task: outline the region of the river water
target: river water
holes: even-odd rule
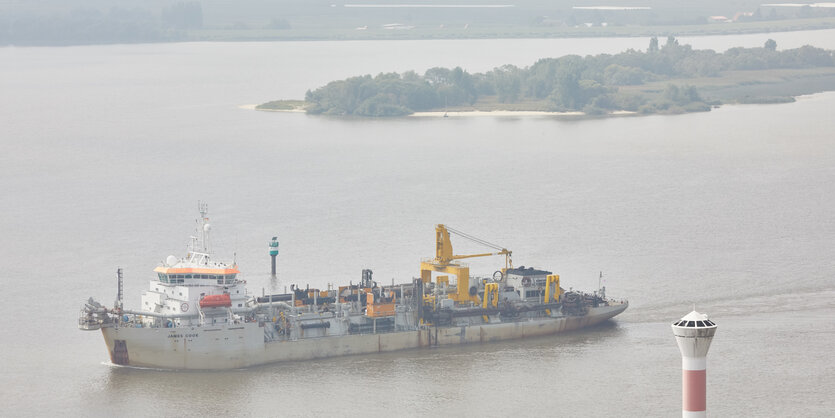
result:
[[[5,287],[1,405],[4,415],[273,416],[343,415],[586,416],[677,416],[681,407],[680,358],[669,325],[695,307],[720,325],[708,359],[708,412],[715,416],[827,416],[834,410],[835,364],[828,359],[835,340],[835,221],[834,92],[803,97],[793,104],[730,106],[699,114],[571,120],[548,117],[466,117],[375,120],[329,118],[245,110],[241,105],[302,96],[306,90],[351,75],[459,65],[474,73],[505,64],[528,65],[540,57],[643,49],[649,39],[615,39],[165,44],[0,49],[0,249]],[[435,223],[444,223],[513,250],[515,264],[547,268],[561,275],[565,287],[596,289],[600,270],[610,296],[630,299],[631,309],[604,326],[560,336],[495,344],[332,359],[227,372],[168,372],[112,367],[100,334],[76,330],[77,311],[89,295],[110,304],[115,297],[115,269],[124,267],[126,306],[136,308],[156,264],[170,254],[183,255],[199,200],[208,201],[217,253],[237,260],[253,293],[294,283],[322,287],[359,279],[362,268],[373,268],[376,281],[407,280],[418,274],[418,259],[432,255]],[[834,31],[686,38],[697,49],[761,45],[770,37],[786,48],[806,44],[835,49]],[[277,234],[281,243],[278,282],[270,282],[266,242]],[[490,275],[502,260],[479,259],[470,263],[473,273]],[[456,253],[485,250],[454,238]]]

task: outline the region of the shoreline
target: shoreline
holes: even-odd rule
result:
[[[555,117],[578,118],[598,118],[623,117],[648,115],[676,115],[681,113],[654,113],[644,114],[634,111],[619,110],[599,115],[589,115],[580,111],[564,112],[528,110],[495,110],[491,111],[479,110],[459,110],[455,111],[433,111],[415,112],[408,115],[397,117],[374,117],[356,116],[357,118],[386,119],[411,118],[478,117]],[[291,113],[299,113],[306,114],[305,109],[258,109],[256,104],[244,104],[236,106],[240,109],[268,112]],[[729,106],[754,106],[774,104],[788,104],[792,102],[756,103],[728,102],[727,103],[715,104],[710,107],[714,109]],[[808,100],[817,95],[830,93],[835,95],[835,90],[825,90],[816,92],[800,94],[789,96],[796,100]],[[687,113],[698,113],[696,112],[683,112]]]
[[[431,111],[415,112],[404,117],[413,118],[454,117],[515,117],[546,116],[569,117],[581,117],[590,116],[585,113],[580,111],[563,112],[549,111],[521,110],[495,110],[491,111],[477,110],[459,110],[457,111]],[[293,113],[306,113],[304,109],[269,109],[257,108],[257,104],[244,104],[238,106],[239,109],[270,112]],[[639,112],[620,110],[608,113],[604,115],[598,115],[604,117],[637,115]]]

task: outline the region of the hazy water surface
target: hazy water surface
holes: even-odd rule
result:
[[[238,105],[303,95],[305,90],[350,75],[458,65],[477,72],[507,63],[526,66],[539,57],[645,48],[648,39],[544,40],[184,44],[0,49],[0,234],[6,292],[1,403],[8,415],[204,415],[218,413],[251,416],[449,414],[472,416],[676,416],[680,409],[680,359],[669,325],[696,304],[720,325],[709,358],[708,409],[713,416],[827,416],[835,407],[827,388],[835,385],[835,365],[828,359],[835,340],[835,243],[835,200],[834,93],[805,96],[792,104],[724,107],[708,113],[595,120],[562,120],[549,117],[346,119],[243,110]],[[515,264],[548,268],[560,274],[565,285],[591,290],[603,270],[609,295],[630,299],[631,309],[603,327],[562,336],[489,345],[342,358],[220,373],[163,372],[110,367],[101,334],[76,330],[77,309],[91,295],[110,304],[115,295],[115,268],[125,268],[127,307],[136,307],[154,266],[168,254],[183,254],[199,199],[209,202],[218,253],[237,260],[252,290],[295,283],[318,286],[358,279],[362,268],[373,268],[377,281],[407,280],[418,274],[419,259],[433,254],[434,223],[445,223],[513,250]],[[695,47],[756,46],[771,36],[783,48],[801,40],[832,49],[832,30],[804,33],[692,39]],[[281,242],[278,284],[268,279],[267,241],[277,233]],[[475,274],[491,274],[500,260],[472,261]],[[455,240],[457,253],[484,250]]]

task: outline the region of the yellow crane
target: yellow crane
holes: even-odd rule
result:
[[[469,301],[479,304],[479,300],[476,293],[470,290],[469,281],[469,268],[454,261],[468,258],[505,255],[505,268],[501,270],[504,274],[508,268],[512,268],[512,251],[448,227],[440,223],[436,227],[436,253],[435,258],[421,261],[421,278],[424,283],[430,282],[433,271],[455,275],[457,279],[457,292],[448,296],[460,304]],[[496,252],[466,255],[454,255],[450,239],[450,232],[469,240],[499,250]]]

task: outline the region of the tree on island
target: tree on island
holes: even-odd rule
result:
[[[659,45],[657,37],[652,37],[648,48],[648,53],[654,53],[659,51]]]

